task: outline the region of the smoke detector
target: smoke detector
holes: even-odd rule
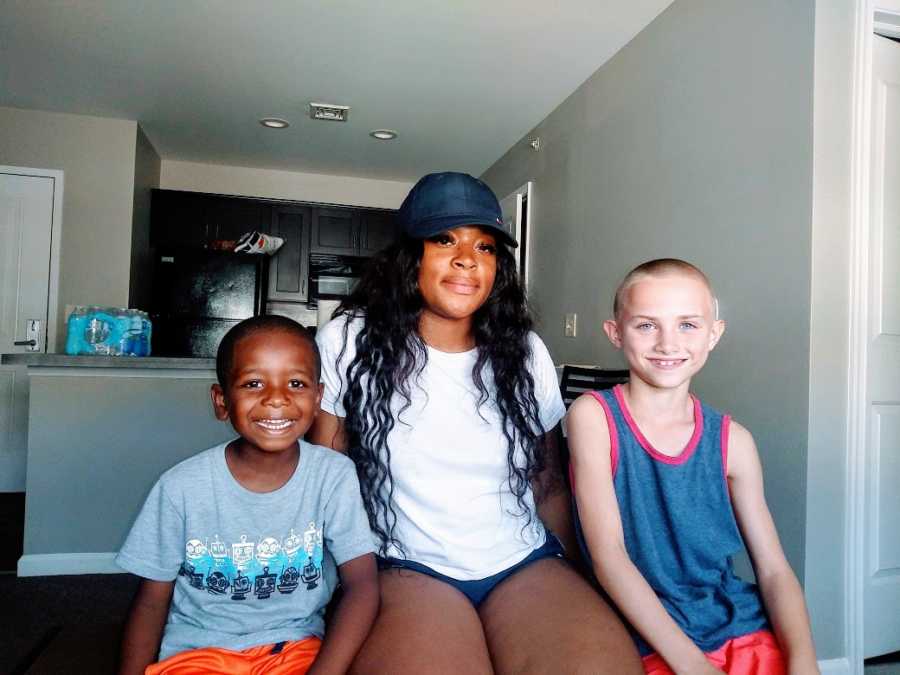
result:
[[[310,117],[313,119],[344,122],[346,122],[348,117],[350,108],[349,106],[332,104],[311,102],[309,105],[310,113]]]

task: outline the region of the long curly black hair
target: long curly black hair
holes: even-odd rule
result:
[[[390,403],[396,395],[402,402],[401,413],[411,406],[411,388],[427,362],[427,349],[417,330],[424,303],[418,288],[419,269],[424,246],[422,241],[404,237],[372,258],[355,289],[341,304],[335,315],[347,315],[342,349],[337,359],[340,365],[347,345],[350,320],[362,316],[364,325],[355,340],[355,356],[346,368],[346,389],[342,400],[346,415],[344,423],[349,458],[355,462],[370,526],[381,542],[380,553],[384,555],[391,544],[405,555],[403,545],[395,536],[396,513],[393,504],[393,481],[391,471],[391,449],[386,441],[396,422]],[[525,499],[531,482],[548,465],[540,439],[543,434],[533,378],[527,367],[532,353],[528,336],[533,323],[516,270],[515,258],[506,246],[497,241],[497,274],[489,297],[473,316],[473,335],[478,354],[471,376],[479,394],[478,407],[492,400],[499,411],[507,444],[508,483],[528,526],[535,516]],[[493,373],[491,389],[486,385],[487,373]]]

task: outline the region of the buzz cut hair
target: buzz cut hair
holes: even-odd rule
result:
[[[703,282],[709,290],[712,301],[714,317],[717,321],[719,317],[719,310],[718,301],[708,277],[696,266],[684,260],[675,258],[660,258],[645,262],[632,269],[623,279],[617,288],[614,296],[613,309],[613,318],[618,318],[623,307],[625,294],[629,288],[642,279],[651,276],[662,276],[674,274],[681,274],[694,277]]]
[[[238,343],[245,338],[260,331],[285,332],[296,336],[308,344],[314,356],[315,363],[316,383],[321,379],[321,356],[315,340],[309,330],[299,323],[290,318],[278,315],[260,315],[243,320],[232,327],[223,337],[218,347],[216,357],[216,372],[219,385],[224,389],[228,388]]]

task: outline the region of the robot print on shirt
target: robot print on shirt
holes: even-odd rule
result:
[[[293,529],[282,539],[267,533],[256,538],[242,533],[238,541],[223,541],[218,533],[211,538],[190,537],[185,543],[185,552],[179,575],[185,577],[190,587],[218,596],[228,596],[235,601],[252,600],[265,601],[277,594],[289,595],[302,585],[309,591],[318,587],[323,576],[324,540],[324,524],[320,527],[310,520],[305,530],[300,535]]]
[[[283,542],[282,551],[285,561],[280,579],[277,587],[279,592],[283,594],[291,594],[299,585],[300,574],[295,563],[298,552],[301,548],[303,543],[301,538],[296,534],[292,528],[288,537],[285,537]]]
[[[323,528],[316,528],[315,522],[311,521],[303,536],[304,540],[304,551],[306,555],[306,561],[302,568],[301,577],[302,581],[306,584],[307,590],[315,589],[321,576],[323,553]]]
[[[232,559],[236,567],[240,568],[244,568],[253,560],[255,545],[253,542],[247,542],[247,535],[241,535],[241,542],[232,544]]]
[[[232,600],[244,600],[251,589],[251,582],[249,577],[242,575],[240,570],[238,570],[237,575],[234,580],[232,585],[233,593],[231,597]]]
[[[191,539],[186,542],[185,549],[185,561],[182,566],[182,568],[191,586],[201,591],[204,587],[204,571],[208,556],[208,551],[206,545],[198,539]]]

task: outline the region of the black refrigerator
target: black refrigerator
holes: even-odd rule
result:
[[[172,249],[158,251],[155,257],[152,300],[153,352],[155,356],[189,357],[214,357],[219,341],[230,328],[241,320],[264,313],[267,284],[268,256],[204,250]]]

